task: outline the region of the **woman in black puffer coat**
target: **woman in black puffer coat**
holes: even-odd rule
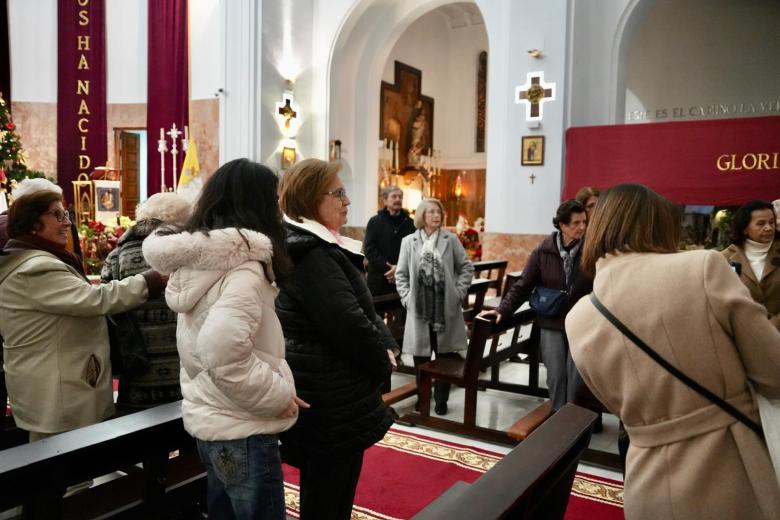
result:
[[[300,162],[285,173],[281,187],[280,202],[288,229],[286,244],[294,267],[292,280],[282,287],[276,303],[277,314],[282,324],[286,345],[286,358],[293,372],[298,396],[312,406],[301,410],[297,424],[282,436],[283,451],[290,462],[300,467],[301,519],[349,519],[365,450],[383,437],[392,423],[390,411],[382,402],[380,388],[395,366],[395,356],[399,351],[394,339],[374,310],[372,298],[365,281],[360,242],[339,235],[337,230],[346,223],[347,208],[350,203],[338,174],[339,164],[310,159]]]

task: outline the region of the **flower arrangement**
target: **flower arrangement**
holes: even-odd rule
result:
[[[477,219],[477,222],[481,222],[480,228],[478,229],[469,225],[467,220],[461,216],[462,221],[459,219],[457,228],[458,236],[471,261],[481,261],[482,253],[482,249],[481,232],[484,228],[484,219]]]
[[[106,258],[111,251],[116,247],[117,240],[121,237],[128,228],[136,223],[129,218],[123,216],[118,219],[117,226],[107,225],[100,221],[92,220],[79,226],[78,230],[83,254],[84,258],[85,268],[88,275],[99,275]]]

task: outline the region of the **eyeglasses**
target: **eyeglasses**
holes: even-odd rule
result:
[[[70,216],[68,212],[63,210],[57,209],[53,209],[55,210],[50,210],[43,213],[44,214],[48,214],[54,216],[58,223],[62,223],[66,220],[70,223]]]
[[[347,197],[347,193],[345,187],[344,189],[343,187],[336,190],[325,192],[326,195],[330,195],[339,199],[343,202]]]

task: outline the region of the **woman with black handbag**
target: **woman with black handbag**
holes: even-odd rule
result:
[[[581,392],[584,387],[570,356],[568,342],[564,329],[564,321],[567,313],[578,300],[592,290],[592,277],[581,272],[579,266],[587,219],[586,208],[579,202],[572,199],[561,204],[557,209],[553,224],[556,230],[543,241],[531,254],[519,279],[506,294],[497,310],[483,312],[482,316],[496,316],[497,323],[504,316],[512,314],[527,300],[537,312],[537,322],[540,328],[540,346],[541,356],[547,372],[547,382],[553,413],[568,402],[577,401],[581,404],[591,404],[583,402]],[[601,422],[600,418],[594,430],[601,431]],[[592,407],[598,410],[599,406],[593,403]]]

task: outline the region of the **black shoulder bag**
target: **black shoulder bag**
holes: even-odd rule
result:
[[[762,427],[733,406],[712,392],[702,386],[668,362],[638,337],[624,324],[608,310],[592,291],[590,295],[590,300],[599,312],[623,334],[662,367],[689,387],[718,406],[723,410],[738,420],[764,440],[764,435]]]

